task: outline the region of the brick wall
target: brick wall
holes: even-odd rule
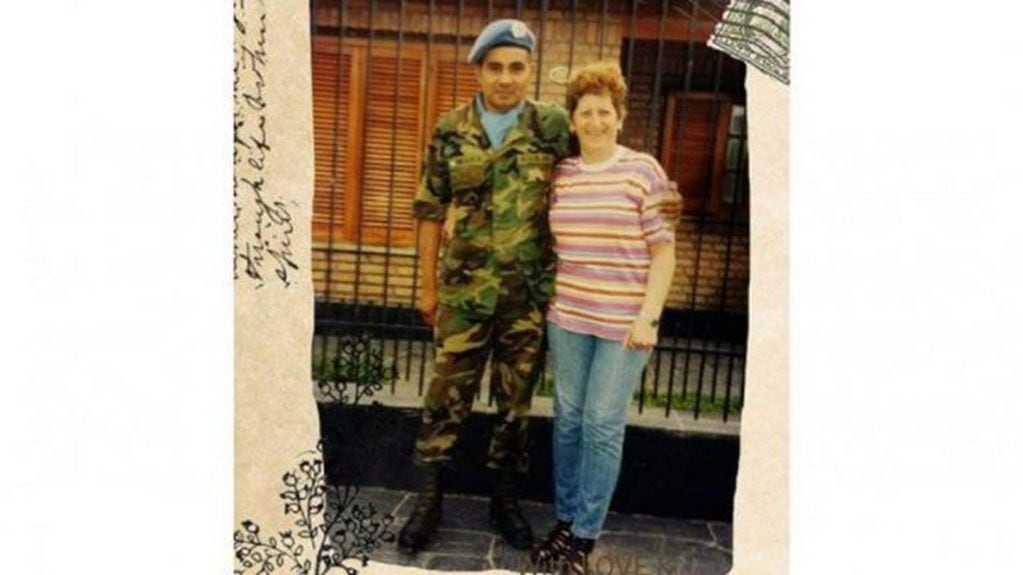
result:
[[[359,277],[359,301],[383,305],[386,299],[387,305],[412,307],[413,303],[413,282],[417,291],[420,283],[415,270],[415,251],[408,248],[393,248],[389,250],[379,246],[363,246],[360,254],[356,244],[335,242],[334,250],[330,254],[330,300],[352,302],[355,295],[356,278]],[[313,283],[317,299],[325,299],[327,287],[327,268],[328,252],[325,245],[315,245],[313,253]]]
[[[673,308],[721,311],[745,314],[747,309],[749,274],[749,241],[748,228],[737,228],[730,231],[727,222],[704,222],[702,234],[697,233],[700,226],[698,220],[686,217],[678,226],[676,237],[676,274],[668,300],[668,306]],[[699,269],[695,266],[699,251]]]

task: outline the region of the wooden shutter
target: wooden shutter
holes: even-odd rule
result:
[[[399,59],[390,46],[380,47],[374,45],[373,54],[369,62],[370,81],[365,118],[365,151],[362,171],[363,175],[361,209],[364,242],[379,245],[385,244],[389,238],[392,245],[408,246],[413,244],[414,224],[411,212],[420,172],[422,132],[421,127],[421,115],[424,99],[424,60],[420,51],[403,46],[400,61],[401,70],[398,74]]]
[[[684,213],[692,213],[713,207],[715,198],[720,194],[720,188],[724,172],[724,152],[727,141],[728,120],[731,106],[726,98],[697,93],[693,94],[674,93],[669,95],[663,134],[661,162],[669,177],[678,184],[678,190],[683,199]]]
[[[337,39],[320,37],[314,40],[313,61],[313,98],[315,161],[315,179],[313,235],[315,241],[327,241],[333,224],[333,240],[355,242],[361,237],[363,244],[376,245],[411,246],[414,240],[411,206],[418,180],[423,136],[421,122],[425,99],[424,62],[421,47],[411,44],[402,47],[400,79],[395,43],[375,42],[370,60],[367,43],[360,39],[345,39],[339,67]],[[367,85],[366,69],[371,74]]]
[[[314,239],[326,241],[329,235],[329,227],[333,224],[337,241],[342,239],[347,211],[345,207],[346,196],[344,188],[349,187],[350,167],[350,141],[354,134],[351,94],[352,55],[349,51],[339,59],[335,43],[320,42],[315,45],[312,57],[313,116],[315,165],[313,223]]]

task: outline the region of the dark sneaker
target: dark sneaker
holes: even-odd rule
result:
[[[556,525],[548,534],[542,543],[532,549],[530,556],[532,564],[540,570],[549,571],[551,567],[565,555],[571,543],[571,522],[558,520]]]
[[[560,561],[560,570],[561,575],[588,575],[589,571],[588,561],[596,540],[592,539],[579,538],[572,535],[570,545]]]

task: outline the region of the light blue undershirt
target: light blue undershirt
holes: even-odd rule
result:
[[[491,149],[495,149],[499,147],[508,131],[517,123],[519,115],[524,108],[525,100],[506,112],[494,112],[487,110],[483,99],[482,94],[478,93],[475,99],[476,104],[476,108],[480,116],[481,122],[487,135],[491,145]]]

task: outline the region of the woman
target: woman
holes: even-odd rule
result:
[[[556,526],[531,556],[538,565],[562,564],[572,572],[581,573],[603,525],[618,478],[628,406],[657,338],[657,325],[675,269],[674,236],[670,214],[678,213],[678,196],[655,158],[617,144],[625,114],[626,86],[618,66],[598,62],[580,69],[569,82],[566,97],[572,132],[578,140],[580,155],[562,161],[555,169],[549,218],[558,258],[555,295],[549,307],[547,322],[555,385],[554,416],[554,463]]]

